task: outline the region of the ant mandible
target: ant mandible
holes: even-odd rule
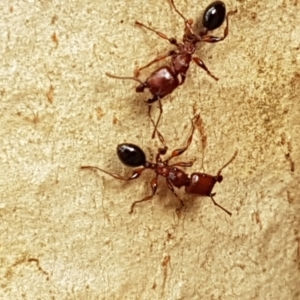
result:
[[[192,60],[210,76],[214,79],[219,80],[209,70],[201,59],[197,56],[193,56],[196,50],[197,43],[201,42],[214,43],[222,41],[227,37],[229,29],[228,21],[228,17],[236,12],[237,10],[226,13],[226,9],[225,4],[221,1],[216,1],[210,4],[205,10],[202,21],[203,28],[198,35],[192,28],[193,20],[185,18],[182,14],[176,7],[173,0],[171,0],[171,4],[176,13],[183,19],[185,25],[183,38],[181,43],[174,38],[169,38],[163,33],[151,28],[137,21],[134,23],[139,26],[147,29],[155,33],[160,37],[168,41],[178,49],[172,50],[168,54],[157,57],[146,65],[135,70],[134,77],[118,76],[108,73],[106,75],[113,78],[135,80],[140,84],[136,87],[136,92],[142,93],[147,88],[154,97],[146,101],[149,105],[149,112],[151,108],[150,104],[158,100],[160,112],[152,136],[154,139],[157,126],[163,112],[162,105],[160,101],[162,98],[171,93],[179,86],[185,82],[186,74],[189,68],[189,65]],[[143,82],[139,77],[140,71],[145,69],[155,63],[167,58],[171,57],[170,64],[160,67],[156,70]],[[208,32],[221,26],[226,17],[226,26],[222,37],[211,36]]]
[[[179,162],[169,165],[170,160],[184,153],[188,148],[190,146],[195,128],[195,124],[201,116],[197,115],[192,120],[192,131],[185,147],[174,150],[169,158],[165,160],[161,160],[161,155],[165,155],[168,149],[161,133],[157,129],[158,136],[165,148],[159,148],[154,163],[147,161],[144,151],[136,145],[129,143],[125,143],[117,145],[117,154],[121,162],[125,165],[131,167],[140,167],[133,170],[132,175],[128,178],[125,177],[116,173],[109,172],[97,167],[91,166],[81,166],[81,169],[92,169],[101,171],[117,179],[127,181],[137,179],[146,169],[154,170],[155,176],[150,182],[152,191],[152,194],[132,203],[130,210],[132,214],[135,205],[138,203],[151,200],[156,193],[158,185],[158,177],[161,176],[165,177],[168,187],[180,202],[179,210],[184,206],[184,202],[178,196],[174,188],[178,188],[185,187],[185,192],[189,194],[195,194],[201,196],[206,196],[210,197],[214,204],[231,216],[231,213],[216,202],[213,198],[215,194],[212,191],[216,182],[220,182],[224,179],[220,172],[231,163],[235,158],[237,154],[237,150],[231,159],[219,170],[215,176],[199,172],[193,173],[190,176],[178,167],[190,167],[193,165],[193,161],[187,162]],[[154,121],[151,118],[151,120],[154,125]]]

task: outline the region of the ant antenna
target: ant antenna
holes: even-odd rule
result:
[[[175,11],[183,18],[186,23],[188,23],[188,20],[183,16],[181,12],[179,12],[179,11],[176,7],[174,3],[174,0],[171,0],[171,4]]]
[[[217,176],[219,176],[220,175],[222,170],[225,168],[236,158],[238,151],[236,150],[232,158],[218,171]]]

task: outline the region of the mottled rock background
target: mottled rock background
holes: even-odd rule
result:
[[[135,82],[111,79],[105,76],[105,72],[131,76],[135,68],[172,49],[169,44],[152,33],[134,26],[135,19],[148,24],[170,36],[183,37],[183,21],[172,10],[168,1],[102,1],[3,1],[0,5],[1,16],[0,147],[1,174],[0,179],[0,299],[7,299],[273,299],[300,299],[300,191],[299,152],[300,118],[299,104],[300,86],[300,18],[298,1],[225,1],[229,10],[238,9],[238,13],[231,18],[229,36],[223,43],[201,45],[196,52],[219,79],[217,83],[192,63],[185,84],[163,100],[164,114],[159,127],[170,149],[183,146],[190,131],[190,120],[196,112],[202,115],[207,146],[204,153],[201,141],[204,135],[197,130],[190,148],[179,160],[197,159],[190,171],[201,171],[203,159],[205,172],[213,174],[239,149],[237,159],[223,171],[224,181],[215,188],[216,200],[234,214],[230,217],[213,205],[209,198],[197,198],[179,193],[186,201],[186,209],[179,218],[175,212],[177,201],[161,179],[156,197],[151,201],[137,206],[133,215],[128,214],[131,203],[150,193],[151,171],[143,175],[141,179],[127,183],[116,180],[104,174],[80,169],[81,165],[90,164],[123,174],[130,174],[130,170],[119,162],[115,152],[116,145],[123,142],[136,143],[144,149],[150,159],[154,158],[159,141],[151,139],[152,129],[144,102],[149,94],[135,94]],[[178,9],[189,18],[199,19],[209,1],[176,1]],[[152,112],[157,116],[158,110],[155,104]],[[222,35],[221,28],[213,34]],[[144,79],[151,70],[142,73]]]

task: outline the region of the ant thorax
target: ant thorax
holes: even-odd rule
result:
[[[185,75],[188,69],[192,58],[191,55],[182,54],[178,54],[174,59],[173,61],[173,65],[175,73],[186,76]]]
[[[188,175],[183,171],[182,170],[175,167],[169,166],[162,162],[163,163],[158,163],[156,169],[156,173],[164,177],[170,182],[177,188],[181,188],[181,187],[189,185],[190,181],[190,179]]]

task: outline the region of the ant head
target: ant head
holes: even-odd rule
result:
[[[215,178],[216,182],[220,182],[218,183],[222,182],[223,178],[223,176],[222,175],[219,175],[215,176]]]
[[[117,154],[121,162],[125,165],[131,167],[136,167],[147,164],[146,163],[146,157],[144,152],[141,148],[136,145],[129,143],[122,143],[124,144],[119,144],[117,147]]]

